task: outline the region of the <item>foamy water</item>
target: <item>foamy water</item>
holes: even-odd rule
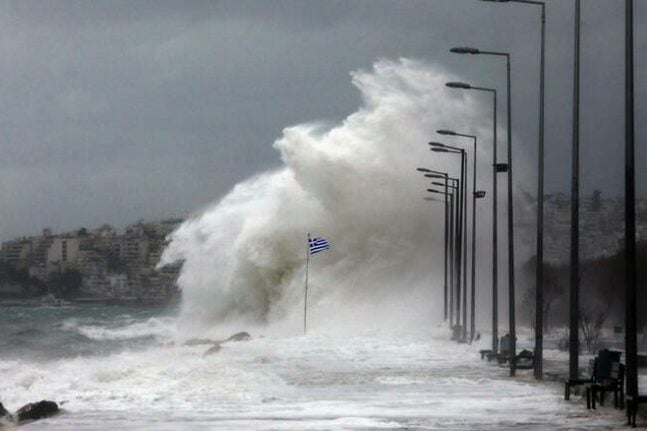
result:
[[[561,398],[561,386],[557,384],[536,384],[529,375],[510,380],[506,368],[478,360],[478,346],[459,345],[444,340],[446,329],[390,334],[380,332],[352,336],[312,335],[281,337],[252,333],[252,340],[225,343],[218,353],[204,356],[210,345],[187,346],[176,339],[172,325],[164,336],[158,323],[170,317],[150,317],[123,324],[123,316],[92,323],[88,318],[75,318],[72,310],[63,318],[68,330],[86,334],[100,343],[117,338],[122,339],[132,329],[131,340],[141,340],[142,328],[150,327],[149,342],[126,348],[115,347],[114,352],[34,361],[27,357],[0,360],[0,400],[12,410],[29,401],[49,398],[63,404],[64,414],[28,425],[23,429],[89,429],[94,430],[117,429],[265,429],[270,430],[331,429],[596,429],[622,426],[622,415],[610,408],[588,413],[581,401],[564,402]],[[28,318],[30,311],[25,309],[23,317]],[[53,316],[53,324],[62,316]]]

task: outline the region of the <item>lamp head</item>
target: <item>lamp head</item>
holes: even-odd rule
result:
[[[469,54],[473,55],[481,53],[480,52],[480,50],[475,48],[469,47],[456,47],[450,49],[450,52],[460,54]]]
[[[431,151],[438,152],[442,152],[446,153],[450,151],[449,150],[445,148],[431,148]]]
[[[498,163],[494,165],[497,173],[504,173],[508,172],[508,164],[504,163]]]
[[[469,84],[460,82],[449,82],[445,84],[445,85],[450,88],[463,89],[470,89],[473,87]]]
[[[425,168],[417,168],[416,170],[420,172],[426,172],[424,173],[432,172],[429,169]]]
[[[429,142],[429,145],[433,147],[436,147],[441,148],[445,147],[445,145],[439,142]]]
[[[452,136],[456,135],[456,132],[450,130],[446,130],[442,129],[441,130],[437,130],[437,133],[441,135],[452,135]]]

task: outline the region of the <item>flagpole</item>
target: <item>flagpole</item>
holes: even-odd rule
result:
[[[308,240],[306,246],[306,261],[305,284],[304,307],[304,335],[306,335],[307,327],[307,303],[308,281],[308,269],[309,265],[310,245],[310,233],[308,233]]]

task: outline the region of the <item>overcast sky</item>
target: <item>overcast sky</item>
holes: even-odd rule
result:
[[[166,1],[2,0],[0,10],[0,239],[35,234],[48,225],[56,231],[110,223],[120,226],[141,218],[154,219],[185,214],[212,202],[249,175],[279,166],[279,157],[272,144],[286,126],[318,119],[338,121],[360,106],[359,95],[350,82],[349,71],[369,68],[377,58],[415,57],[436,63],[476,85],[504,87],[504,65],[495,58],[451,55],[447,48],[464,45],[512,52],[514,129],[531,156],[536,155],[539,28],[539,8],[515,4],[498,4],[467,0],[384,1],[380,0],[296,0]],[[624,81],[624,0],[584,0],[582,39],[582,169],[584,194],[598,187],[607,196],[622,192]],[[573,32],[573,0],[547,0],[547,53],[546,170],[547,192],[569,191]],[[647,85],[642,76],[647,60],[647,2],[636,1],[636,36],[638,161],[645,160],[645,100]]]

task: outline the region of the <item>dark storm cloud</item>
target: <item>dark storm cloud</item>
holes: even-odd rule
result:
[[[0,2],[0,128],[1,238],[36,232],[47,224],[58,230],[107,222],[119,224],[191,211],[222,195],[236,182],[260,170],[278,166],[279,160],[271,145],[284,126],[315,119],[340,120],[360,103],[348,77],[349,71],[369,67],[378,57],[415,57],[438,63],[476,84],[503,86],[503,65],[494,59],[453,56],[446,51],[450,46],[467,45],[510,51],[513,55],[515,130],[531,157],[536,150],[538,10],[529,6],[488,4],[467,0],[388,1],[376,0],[316,1],[72,1],[43,2],[22,0]],[[584,2],[583,53],[583,172],[586,190],[599,187],[609,193],[619,192],[621,183],[623,123],[623,1],[588,0]],[[551,191],[568,188],[572,76],[572,1],[548,1],[547,104],[547,185]],[[638,5],[637,65],[644,68],[646,6]],[[645,98],[645,83],[638,81],[638,96]]]

